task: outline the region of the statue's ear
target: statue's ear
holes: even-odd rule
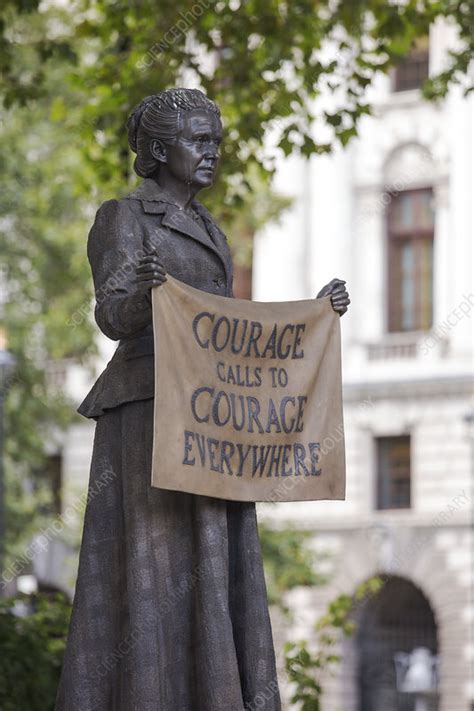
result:
[[[166,149],[164,144],[161,140],[153,139],[150,144],[150,151],[153,157],[158,161],[162,163],[167,163]]]

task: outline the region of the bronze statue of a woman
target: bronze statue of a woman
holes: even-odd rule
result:
[[[242,711],[254,708],[277,711],[280,707],[273,646],[254,506],[150,487],[153,426],[154,375],[151,288],[166,281],[166,273],[200,290],[232,298],[232,262],[225,236],[204,207],[194,199],[198,192],[214,183],[222,131],[219,108],[199,90],[170,89],[144,99],[128,118],[129,147],[136,153],[135,170],[145,180],[126,199],[106,201],[100,208],[89,236],[88,251],[95,287],[97,324],[107,336],[120,342],[115,354],[78,411],[97,422],[75,600],[55,711]],[[334,310],[344,314],[349,301],[343,281],[333,280],[319,295],[330,294]]]

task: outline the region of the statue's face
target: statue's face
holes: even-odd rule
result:
[[[209,187],[214,181],[219,159],[219,148],[222,138],[222,128],[220,120],[215,114],[201,110],[196,111],[185,114],[182,120],[182,126],[174,145],[166,145],[166,162],[168,170],[175,178],[198,189]]]

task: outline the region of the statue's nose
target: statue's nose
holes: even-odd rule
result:
[[[218,154],[218,150],[219,150],[216,144],[212,142],[208,142],[206,145],[205,156],[208,157],[213,158],[217,158]]]

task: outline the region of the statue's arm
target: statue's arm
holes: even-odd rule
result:
[[[114,340],[132,336],[145,328],[152,320],[152,310],[149,295],[138,288],[136,270],[145,256],[142,233],[142,228],[130,209],[124,204],[114,200],[103,203],[98,212],[88,240],[88,255],[92,271],[96,299],[95,316],[97,324],[104,334]]]

